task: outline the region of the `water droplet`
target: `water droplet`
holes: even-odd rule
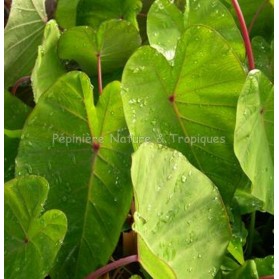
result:
[[[186,182],[187,178],[187,177],[183,175],[181,178],[181,180],[184,184]]]

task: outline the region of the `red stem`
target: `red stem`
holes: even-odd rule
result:
[[[97,63],[98,79],[98,86],[99,94],[101,95],[103,90],[102,83],[102,74],[101,59],[101,55],[99,52],[97,55]]]
[[[138,262],[138,255],[132,255],[118,260],[108,264],[93,272],[86,277],[86,279],[97,279],[101,276],[115,269],[126,265],[134,262]]]
[[[30,80],[30,76],[24,76],[22,77],[16,81],[11,90],[11,92],[14,96],[15,95],[18,88],[21,84],[25,82]]]
[[[251,43],[249,36],[248,30],[246,25],[244,17],[238,2],[237,0],[232,0],[232,3],[236,12],[240,25],[241,30],[244,41],[245,46],[248,60],[249,68],[249,70],[251,70],[255,69],[255,66],[253,54]]]
[[[264,0],[260,6],[258,8],[254,16],[253,17],[248,29],[249,33],[251,33],[251,31],[258,17],[265,7],[268,2],[268,0]]]
[[[259,278],[261,279],[274,279],[274,275],[268,275],[270,276],[265,276]]]

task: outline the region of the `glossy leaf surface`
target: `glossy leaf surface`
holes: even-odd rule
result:
[[[32,113],[25,126],[17,160],[17,175],[23,175],[27,173],[38,174],[47,178],[50,184],[50,190],[47,208],[55,207],[64,211],[68,219],[69,229],[54,269],[51,275],[54,278],[82,278],[95,268],[106,264],[117,243],[121,229],[129,209],[132,195],[129,173],[131,145],[117,140],[127,136],[127,130],[123,113],[120,92],[120,84],[116,82],[109,84],[104,90],[96,107],[93,104],[93,92],[89,79],[85,74],[78,72],[70,72],[62,77],[43,95]]]
[[[140,262],[154,279],[189,278],[211,278],[215,276],[220,265],[231,235],[228,220],[225,209],[217,189],[207,177],[191,165],[181,153],[153,143],[144,143],[133,156],[132,171],[132,178],[135,195],[135,203],[136,211],[134,215],[135,222],[133,228],[138,234],[138,250]]]
[[[274,90],[272,84],[258,69],[250,72],[244,85],[238,102],[237,111],[237,118],[235,132],[235,153],[244,171],[252,183],[251,190],[253,195],[264,202],[263,209],[273,214],[274,209],[274,192],[273,194],[274,180],[273,154],[274,138]]]
[[[189,28],[179,42],[173,68],[171,67],[165,58],[152,48],[148,47],[142,47],[131,57],[126,65],[122,78],[123,86],[122,93],[125,115],[131,136],[135,138],[134,145],[137,149],[139,139],[149,140],[167,145],[183,153],[192,164],[197,167],[217,185],[225,202],[229,202],[241,176],[241,172],[233,151],[233,137],[237,99],[245,78],[241,64],[228,44],[215,32],[203,26],[195,26]]]
[[[165,56],[169,60],[173,60],[178,40],[186,29],[194,25],[203,25],[215,30],[227,41],[238,55],[241,61],[243,61],[245,56],[245,51],[241,34],[236,25],[232,16],[226,7],[219,0],[187,0],[184,14],[171,0],[156,0],[149,11],[147,22],[148,37],[151,46],[155,48]]]
[[[38,46],[41,42],[44,27],[47,20],[47,16],[45,11],[44,0],[13,0],[11,11],[9,16],[9,20],[5,28],[4,36],[5,66],[4,70],[5,76],[5,88],[12,86],[17,80],[23,76],[30,75],[36,59]]]

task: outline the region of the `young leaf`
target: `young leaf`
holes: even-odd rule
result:
[[[96,268],[106,264],[116,245],[124,222],[131,204],[132,192],[129,174],[130,158],[132,150],[131,144],[117,141],[122,139],[127,140],[128,133],[125,122],[120,94],[120,82],[112,82],[104,89],[95,108],[93,101],[93,93],[89,78],[81,72],[70,72],[60,78],[47,92],[43,94],[28,120],[23,131],[23,138],[20,144],[16,170],[18,175],[23,175],[29,172],[46,177],[50,184],[50,192],[47,206],[60,209],[67,214],[69,230],[52,274],[55,278],[82,278]]]
[[[250,193],[248,191],[244,191],[240,189],[237,189],[234,195],[234,197],[238,206],[241,215],[248,214],[256,211],[257,210],[261,210],[262,207],[263,209],[263,202],[260,200],[256,198]]]
[[[12,180],[6,183],[4,188],[5,200],[5,278],[9,279],[18,278],[24,278],[41,279],[45,278],[52,267],[57,254],[62,244],[67,228],[67,220],[65,215],[60,211],[55,209],[47,211],[42,214],[43,208],[46,201],[49,189],[48,183],[44,178],[36,176],[27,176]]]
[[[36,59],[38,46],[41,42],[44,27],[47,20],[47,16],[45,11],[44,0],[13,0],[9,20],[6,26],[4,34],[5,67],[4,71],[5,75],[5,89],[11,86],[20,78],[26,75],[30,75]]]
[[[92,76],[97,74],[98,54],[100,56],[102,67],[102,74],[107,73],[124,66],[127,60],[134,51],[140,46],[141,40],[138,31],[129,22],[118,20],[111,20],[103,23],[96,32],[92,28],[85,26],[74,27],[62,34],[59,43],[58,52],[61,59],[74,60],[79,64],[83,71]]]
[[[273,112],[274,108],[274,91],[272,83],[258,70],[250,71],[239,98],[237,109],[237,117],[235,131],[234,149],[241,166],[246,174],[252,182],[252,187],[251,191],[254,196],[264,202],[262,210],[267,211],[272,214],[274,210],[274,195],[273,191],[274,179],[273,150],[274,138],[274,129],[273,122],[274,116]]]
[[[267,276],[275,274],[274,273],[274,258],[273,256],[269,256],[265,258],[254,258],[256,259],[246,261],[242,266],[235,270],[227,274],[224,274],[222,278],[227,279],[241,279],[245,278],[254,279],[258,279],[263,276]]]
[[[138,28],[138,24],[136,18],[137,13],[141,10],[142,4],[140,0],[101,0],[103,1],[95,0],[80,0],[78,5],[77,16],[76,21],[77,19],[77,25],[88,25],[94,28],[99,28],[100,24],[107,20],[112,19],[124,19],[132,23],[135,28]]]
[[[126,120],[132,137],[136,139],[144,138],[167,145],[182,152],[188,158],[190,162],[201,170],[218,186],[223,198],[227,202],[231,199],[235,189],[241,178],[241,170],[238,164],[233,151],[233,135],[235,123],[235,113],[238,96],[245,78],[245,74],[239,61],[230,47],[217,33],[208,28],[201,26],[194,26],[188,28],[178,45],[173,68],[160,54],[150,47],[143,47],[136,51],[126,64],[122,78],[123,86],[123,102]],[[134,147],[139,147],[135,140]]]
[[[4,180],[7,181],[14,178],[15,160],[16,155],[17,157],[17,152],[21,130],[27,117],[31,110],[31,108],[26,105],[13,95],[9,92],[5,90],[4,93],[4,126],[5,130],[4,143]],[[19,134],[16,138],[15,133]]]
[[[231,255],[241,264],[244,264],[244,258],[243,247],[245,244],[248,233],[245,227],[245,225],[242,221],[240,208],[234,199],[234,202],[229,212],[230,222],[232,229],[232,238],[228,246],[228,250]]]
[[[66,0],[58,0],[56,9],[55,14],[55,18],[59,25],[60,26],[65,29],[67,29],[75,26],[76,24],[76,19],[77,7],[80,0],[70,0],[72,1]]]
[[[245,51],[241,34],[237,27],[231,14],[221,2],[217,0],[187,0],[184,14],[179,10],[171,0],[156,0],[152,6],[148,14],[147,24],[148,36],[150,45],[155,48],[165,56],[168,60],[172,60],[174,57],[176,47],[178,40],[186,29],[194,25],[204,25],[216,30],[221,35],[225,38],[238,55],[241,61],[244,61],[245,55]]]
[[[31,77],[34,96],[35,103],[37,103],[41,95],[49,89],[57,79],[61,76],[66,72],[59,59],[57,53],[57,44],[60,37],[60,32],[58,27],[55,21],[51,19],[47,24],[44,31],[43,43],[39,47],[38,52],[38,56]]]
[[[135,203],[136,211],[134,215],[135,222],[133,228],[138,234],[138,245],[139,261],[154,279],[189,278],[211,278],[215,276],[220,265],[231,235],[226,211],[218,191],[211,181],[203,174],[192,166],[181,153],[153,143],[146,143],[141,145],[133,156],[132,171],[132,178],[135,195]]]

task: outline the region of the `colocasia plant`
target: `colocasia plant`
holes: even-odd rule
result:
[[[5,114],[5,279],[92,279],[96,278],[125,279],[210,279],[261,279],[273,278],[273,216],[274,212],[273,121],[274,94],[273,87],[273,0],[96,0],[14,0],[5,2],[5,90],[4,94]]]

